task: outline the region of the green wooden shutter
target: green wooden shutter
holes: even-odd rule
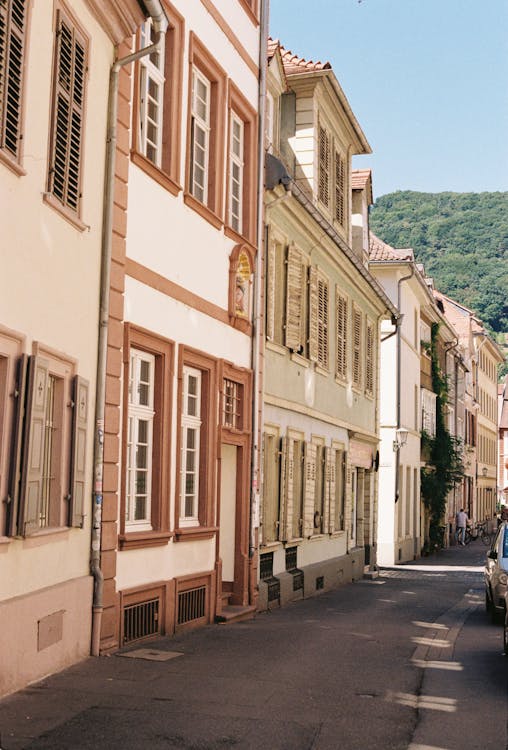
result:
[[[304,537],[311,537],[314,533],[315,492],[316,464],[316,460],[317,446],[307,442],[305,449],[305,487],[304,510]]]
[[[89,385],[88,381],[76,375],[73,384],[73,404],[72,427],[70,486],[70,496],[69,517],[70,525],[74,527],[82,527],[84,516],[84,501],[86,477],[86,446],[88,415]]]
[[[26,392],[27,370],[28,357],[24,353],[17,362],[16,384],[13,395],[14,403],[13,426],[10,457],[7,504],[7,535],[14,536],[17,532],[18,514],[20,494],[20,489],[23,429],[24,409]]]
[[[287,284],[286,307],[285,342],[287,347],[296,352],[301,352],[303,348],[302,333],[302,303],[303,271],[302,256],[299,250],[298,251],[292,243],[288,246],[287,267]]]
[[[0,0],[0,147],[8,151],[15,159],[19,159],[21,138],[21,118],[23,87],[23,71],[25,47],[26,25],[26,3],[22,0]]]
[[[48,393],[49,365],[48,361],[38,356],[31,356],[29,362],[26,415],[26,433],[20,499],[21,534],[27,535],[39,528],[40,507],[42,496],[42,489],[44,465],[45,425]]]

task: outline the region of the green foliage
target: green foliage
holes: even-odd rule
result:
[[[382,240],[397,248],[413,247],[417,261],[424,264],[427,275],[433,278],[437,289],[474,310],[491,332],[508,332],[508,193],[499,192],[493,193],[423,193],[412,191],[399,191],[379,197],[371,210],[370,227]]]
[[[442,538],[441,524],[446,507],[446,500],[449,493],[456,484],[460,483],[464,475],[464,467],[462,457],[462,442],[447,431],[445,424],[445,413],[448,397],[448,384],[446,378],[439,367],[437,349],[438,325],[433,323],[431,333],[431,350],[432,378],[433,390],[436,395],[436,433],[434,437],[422,431],[422,452],[427,458],[426,466],[421,469],[421,495],[430,517],[430,539]]]

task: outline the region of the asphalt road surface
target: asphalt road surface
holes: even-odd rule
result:
[[[508,750],[508,659],[502,653],[502,627],[491,623],[485,612],[482,572],[485,549],[477,541],[466,548],[453,548],[414,564],[381,570],[378,578],[358,582],[233,625],[215,625],[178,636],[134,645],[117,655],[88,660],[0,701],[0,749],[5,750],[98,750],[230,750]]]

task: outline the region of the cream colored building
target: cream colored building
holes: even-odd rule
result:
[[[0,221],[1,225],[0,360],[0,628],[0,693],[5,694],[82,659],[90,653],[92,582],[89,566],[94,422],[106,123],[110,66],[113,62],[115,34],[133,33],[133,7],[142,18],[137,2],[119,1],[111,13],[92,0],[7,3],[0,8],[2,35],[0,110]]]
[[[376,473],[379,432],[379,405],[378,340],[381,319],[395,314],[395,308],[366,268],[368,232],[362,229],[372,197],[369,171],[352,180],[351,155],[371,150],[330,65],[305,61],[273,41],[269,44],[267,146],[265,178],[266,296],[266,335],[264,365],[264,452],[260,533],[260,577],[259,608],[270,607],[360,578],[376,561],[377,486]]]

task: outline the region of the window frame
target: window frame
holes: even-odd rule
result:
[[[4,65],[0,70],[0,81],[4,81],[3,103],[0,101],[0,161],[20,176],[26,174],[23,168],[23,137],[25,106],[25,89],[26,67],[27,43],[31,6],[20,0],[20,5],[24,13],[22,28],[14,24],[12,20],[13,12],[13,7],[7,4],[4,13],[0,7],[0,14],[4,15],[5,41],[5,48]],[[6,144],[8,127],[8,101],[12,112],[12,96],[10,96],[11,87],[10,82],[12,77],[7,75],[10,68],[9,63],[13,36],[18,39],[20,48],[19,53],[18,83],[19,89],[17,106],[15,107],[16,131],[15,137],[17,144],[14,151]],[[16,30],[12,31],[15,25]]]
[[[136,81],[134,89],[133,128],[134,135],[131,153],[131,160],[171,194],[177,196],[182,190],[180,170],[181,170],[180,154],[181,154],[183,88],[183,68],[185,25],[184,19],[167,0],[162,0],[162,6],[169,22],[164,41],[164,62],[163,66],[164,86],[162,101],[161,155],[159,166],[150,160],[140,149],[140,132],[141,101],[140,96],[142,58],[136,65]],[[138,37],[140,45],[141,37],[139,33]]]
[[[258,117],[256,110],[249,103],[232,81],[228,81],[228,113],[229,121],[226,193],[227,197],[225,234],[233,239],[241,238],[253,244],[256,237],[257,195],[257,155]],[[242,158],[243,162],[242,185],[242,204],[241,229],[235,229],[232,224],[231,217],[231,150],[231,121],[234,116],[243,123],[243,149]]]
[[[224,161],[224,143],[226,108],[226,87],[227,77],[224,71],[193,32],[191,32],[189,46],[189,80],[187,130],[187,148],[184,202],[198,213],[216,228],[223,227],[223,191],[225,166]],[[193,194],[191,182],[192,136],[192,83],[195,70],[210,83],[210,118],[208,172],[208,179],[205,203]]]
[[[163,545],[171,538],[169,501],[170,491],[171,424],[174,357],[174,342],[127,322],[124,326],[122,428],[121,436],[123,461],[120,482],[119,547],[123,549]],[[146,353],[154,357],[154,384],[152,450],[152,475],[150,505],[150,527],[137,529],[134,525],[126,524],[127,498],[127,451],[129,416],[129,374],[131,349]]]

